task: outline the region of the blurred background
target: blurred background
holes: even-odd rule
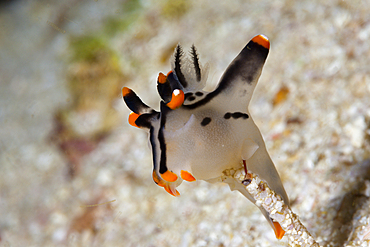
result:
[[[158,109],[159,101],[156,90],[156,79],[159,72],[168,73],[174,47],[180,42],[186,50],[193,44],[198,48],[201,64],[210,63],[207,89],[213,90],[226,67],[252,37],[263,32],[270,39],[271,49],[250,106],[251,112],[264,137],[270,154],[276,165],[291,201],[292,209],[320,243],[325,246],[368,246],[370,237],[370,66],[370,1],[315,0],[303,1],[287,1],[135,0],[67,0],[63,1],[41,0],[2,0],[0,7],[0,246],[286,246],[286,237],[279,241],[259,210],[240,194],[232,192],[226,184],[209,184],[205,182],[183,183],[178,189],[182,197],[174,198],[152,182],[152,161],[146,132],[128,125],[127,118],[130,112],[121,99],[121,88],[128,85],[148,104]]]

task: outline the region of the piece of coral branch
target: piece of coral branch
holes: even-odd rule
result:
[[[267,183],[262,180],[255,174],[248,172],[246,175],[243,168],[236,170],[225,170],[222,180],[230,184],[230,179],[236,180],[237,183],[242,184],[242,186],[256,201],[256,206],[261,206],[268,212],[270,217],[274,222],[278,222],[285,232],[285,236],[289,239],[289,246],[319,247],[320,246],[314,239],[303,224],[300,221],[297,215],[293,213],[289,206],[284,203],[283,199],[270,188]],[[240,190],[241,186],[238,186],[237,190]]]

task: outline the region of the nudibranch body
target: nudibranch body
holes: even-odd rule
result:
[[[179,45],[176,47],[172,64],[172,70],[166,75],[159,73],[157,84],[157,90],[162,99],[159,112],[154,110],[142,102],[134,92],[126,87],[122,89],[123,98],[127,105],[133,112],[129,117],[129,123],[133,126],[149,130],[149,137],[153,158],[153,180],[160,186],[164,187],[166,191],[175,196],[180,195],[176,188],[183,180],[191,182],[197,179],[209,181],[214,181],[220,178],[225,170],[233,168],[238,169],[244,165],[249,170],[257,174],[289,204],[289,201],[277,171],[266,149],[263,139],[248,110],[248,106],[269,51],[270,44],[267,38],[260,34],[251,40],[227,68],[215,90],[211,92],[203,91],[207,77],[207,68],[200,65],[198,55],[193,45],[190,51],[191,57],[184,57],[182,49]],[[233,189],[238,189],[255,204],[254,199],[246,192],[234,185],[229,185]],[[274,229],[276,234],[277,229],[265,211],[260,207]]]

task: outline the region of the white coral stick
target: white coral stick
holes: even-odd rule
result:
[[[248,179],[246,181],[245,176],[241,176],[240,174],[244,173],[242,168],[241,171],[225,171],[224,173],[225,177],[231,178],[242,184],[246,190],[256,201],[256,205],[261,206],[268,212],[270,217],[275,221],[279,223],[282,228],[285,232],[285,236],[289,238],[289,246],[319,247],[319,245],[298,218],[298,216],[292,212],[288,205],[286,205],[282,198],[278,195],[269,187],[267,183],[260,179],[257,174],[249,173],[247,175]],[[223,179],[224,181],[229,179]]]

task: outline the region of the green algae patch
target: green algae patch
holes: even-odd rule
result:
[[[189,10],[191,6],[191,1],[183,0],[175,1],[167,0],[163,2],[162,9],[162,16],[168,19],[179,19],[186,14]]]
[[[70,42],[70,47],[72,56],[71,59],[72,62],[77,62],[82,61],[89,62],[98,61],[100,56],[108,56],[112,58],[116,56],[113,51],[107,44],[107,42],[104,38],[96,36],[90,35],[85,35],[87,36],[73,37]],[[117,58],[114,59],[117,60]]]

